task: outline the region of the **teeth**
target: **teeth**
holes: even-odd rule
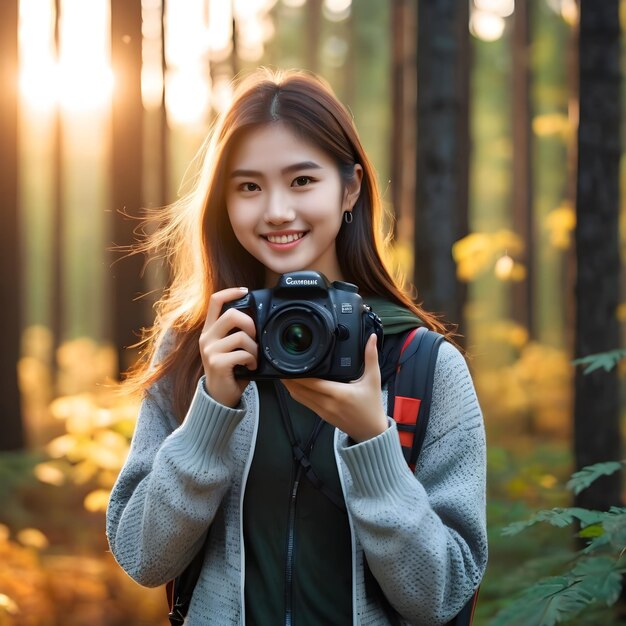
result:
[[[297,240],[301,239],[304,235],[304,233],[296,233],[298,234],[282,235],[283,236],[268,235],[266,236],[269,242],[283,244],[290,243]]]

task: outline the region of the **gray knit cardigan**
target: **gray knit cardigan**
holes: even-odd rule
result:
[[[423,626],[444,624],[461,609],[480,583],[487,561],[485,506],[486,445],[482,415],[465,360],[454,347],[444,341],[437,360],[429,426],[414,476],[405,463],[394,420],[383,434],[354,446],[343,432],[335,431],[335,454],[348,511],[352,534],[353,626],[390,624],[377,600],[367,595],[364,582],[364,555],[383,592],[405,623]],[[246,480],[255,447],[259,406],[256,384],[250,382],[237,409],[227,408],[211,399],[201,379],[182,426],[174,419],[167,379],[155,384],[142,402],[129,455],[113,489],[107,513],[107,535],[112,552],[124,571],[144,586],[160,586],[180,574],[204,542],[209,527],[210,535],[203,566],[192,600],[186,625],[245,625],[244,583],[245,575],[242,529],[242,506]],[[386,404],[386,390],[382,390],[381,401]]]

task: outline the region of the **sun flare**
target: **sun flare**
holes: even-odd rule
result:
[[[55,40],[55,23],[57,19],[53,0],[20,0],[19,11],[19,50],[20,62],[19,87],[24,103],[32,109],[46,111],[60,105],[66,111],[76,112],[102,109],[110,103],[114,82],[110,61],[109,26],[109,5],[107,0],[61,0],[58,21],[58,46]]]

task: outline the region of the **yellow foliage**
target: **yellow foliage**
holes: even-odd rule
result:
[[[620,322],[626,322],[626,303],[620,303],[617,308],[617,317]]]
[[[563,138],[567,138],[571,132],[571,125],[567,116],[563,113],[555,112],[553,113],[539,114],[533,118],[532,126],[534,134],[540,137],[559,136]]]
[[[2,626],[52,626],[54,622],[52,617],[53,609],[52,604],[47,600],[45,591],[47,584],[46,578],[40,567],[40,558],[36,550],[24,547],[12,541],[7,536],[0,540],[0,591],[3,597],[2,606],[0,613]]]
[[[24,423],[29,441],[36,445],[43,443],[56,433],[45,432],[50,425],[48,410],[48,405],[55,393],[52,370],[53,356],[53,343],[52,336],[49,330],[41,326],[33,326],[26,329],[22,335],[21,357],[17,364],[18,379],[23,401]]]
[[[66,430],[73,434],[89,433],[93,429],[94,415],[94,396],[90,393],[82,393],[71,396],[62,397],[58,398],[52,402],[50,408],[53,415],[58,419],[66,420]]]
[[[526,274],[522,266],[514,261],[509,254],[518,255],[524,251],[524,244],[520,237],[510,230],[502,229],[492,233],[476,232],[468,235],[455,243],[452,248],[452,254],[457,266],[457,277],[464,282],[469,282],[488,271],[493,270],[500,279],[513,280],[520,280]]]
[[[574,207],[568,201],[564,201],[560,206],[550,212],[545,219],[545,227],[549,232],[551,244],[556,248],[561,250],[565,250],[569,248],[571,244],[571,240],[576,224],[576,215]]]
[[[386,263],[391,269],[394,276],[398,277],[401,283],[405,281],[406,277],[413,275],[413,270],[414,254],[412,245],[402,240],[398,240],[386,249],[384,258]]]
[[[67,456],[76,445],[76,439],[74,436],[66,434],[58,437],[49,442],[45,448],[47,452],[51,457],[56,458]]]
[[[548,489],[552,489],[559,483],[559,479],[555,476],[550,474],[546,474],[540,477],[539,483],[543,488]]]
[[[108,426],[115,426],[114,411],[106,409],[106,420],[91,419],[100,412],[98,408],[85,402],[88,397],[94,402],[94,397],[84,395],[72,402],[72,398],[62,398],[53,411],[58,415],[66,418],[65,422],[69,432],[51,441],[46,447],[48,454],[58,461],[39,464],[35,469],[35,475],[41,480],[50,484],[62,484],[67,478],[76,485],[87,484],[94,479],[99,485],[111,487],[128,454],[129,446],[129,437],[113,430]],[[72,407],[77,407],[78,415],[71,415]],[[126,422],[126,409],[122,413],[124,422]],[[125,433],[131,431],[132,427],[124,428]],[[99,479],[100,473],[104,473],[104,479]],[[99,426],[103,420],[106,426]],[[133,410],[136,415],[136,405]]]
[[[525,342],[521,347],[519,359],[508,366],[475,372],[475,381],[481,401],[487,409],[487,413],[495,419],[506,416],[517,421],[521,431],[530,427],[536,432],[561,436],[568,436],[570,427],[571,387],[573,372],[569,356],[563,351],[535,342]],[[498,327],[494,327],[495,335]]]
[[[491,323],[488,328],[484,328],[485,337],[487,341],[493,341],[503,343],[519,350],[528,342],[528,331],[524,326],[508,320],[502,320],[502,321]]]
[[[110,490],[113,486],[116,480],[119,473],[118,471],[113,471],[101,470],[98,474],[97,479],[97,483],[100,487],[105,488]]]
[[[516,255],[524,251],[524,243],[520,236],[512,231],[505,229],[500,229],[490,235],[492,242],[492,246],[495,251],[504,249],[509,251]]]
[[[484,233],[473,233],[456,242],[452,248],[452,255],[457,264],[457,275],[461,281],[469,281],[485,270],[491,259],[490,239],[488,234]]]
[[[118,446],[113,447],[109,447],[97,439],[91,443],[89,459],[96,465],[99,470],[120,470],[127,455],[128,451],[128,446],[122,448]]]
[[[98,472],[99,468],[94,459],[90,458],[91,454],[87,453],[85,459],[77,463],[73,466],[72,477],[73,482],[77,485],[85,485],[95,478]]]
[[[65,343],[57,350],[57,362],[60,369],[58,381],[58,390],[60,394],[71,395],[79,394],[86,389],[93,389],[104,381],[115,379],[117,371],[117,356],[114,347],[109,345],[101,345],[89,338],[80,338]]]
[[[30,356],[24,356],[18,362],[18,376],[20,391],[26,396],[30,398],[46,398],[50,397],[52,386],[51,374],[49,365],[34,357]]]
[[[101,516],[108,501],[110,490],[127,455],[138,409],[138,400],[118,393],[117,383],[111,381],[115,370],[115,355],[112,348],[99,346],[88,340],[69,342],[58,351],[59,364],[62,368],[57,387],[54,374],[51,336],[45,329],[34,327],[24,332],[22,360],[19,365],[20,382],[30,439],[49,456],[34,467],[34,476],[48,485],[69,485],[84,496],[83,504],[86,510]],[[140,588],[123,573],[110,555],[102,551],[102,526],[98,520],[94,520],[99,556],[95,558],[74,555],[54,556],[48,546],[48,527],[22,529],[12,538],[8,527],[0,523],[0,626],[105,626],[118,623],[168,625],[162,589],[148,590]],[[54,542],[54,552],[59,553],[59,532],[52,523],[49,536]]]
[[[103,347],[88,339],[79,339],[65,344],[59,348],[57,357],[62,370],[60,388],[71,393],[63,393],[48,403],[47,412],[65,432],[52,438],[44,447],[51,460],[35,466],[34,474],[42,482],[53,485],[61,485],[68,482],[78,485],[91,485],[100,490],[110,489],[127,456],[138,408],[138,400],[118,394],[119,384],[106,380],[115,370],[115,356],[110,347]],[[32,387],[36,387],[37,374],[33,362],[23,359],[24,377],[27,381],[32,374]],[[43,333],[40,329],[28,332],[26,342],[34,352],[35,339]],[[94,507],[93,500],[87,500],[89,506]]]
[[[523,281],[526,277],[526,269],[524,265],[516,262],[507,254],[506,254],[497,259],[495,264],[494,271],[495,274],[498,279],[504,281],[512,281],[516,282]]]
[[[18,606],[14,600],[5,594],[0,593],[0,619],[2,613],[12,615],[16,615],[19,611]],[[0,621],[0,625],[4,622]]]
[[[91,492],[85,497],[84,502],[85,509],[91,512],[105,512],[108,504],[110,493],[108,490],[102,489],[98,489]]]
[[[52,359],[53,341],[53,336],[50,330],[44,326],[34,325],[25,329],[22,335],[21,347],[21,351],[24,356],[31,357],[40,361],[50,363]]]
[[[49,546],[48,538],[39,530],[34,528],[25,528],[17,533],[17,538],[20,543],[25,546],[37,549],[43,549]]]
[[[44,483],[56,486],[60,486],[66,482],[66,473],[59,466],[59,465],[53,462],[43,462],[36,465],[33,471],[38,480]]]
[[[156,626],[164,626],[168,624],[162,588],[151,590],[139,587],[126,576],[108,553],[96,558],[74,555],[54,556],[32,547],[25,547],[14,541],[6,534],[0,533],[0,626],[86,626],[106,626],[110,624],[152,624]]]
[[[128,439],[119,433],[112,430],[100,430],[95,433],[94,437],[95,441],[98,445],[111,451],[114,451],[120,454],[126,454],[128,451]],[[115,467],[119,468],[119,465]]]

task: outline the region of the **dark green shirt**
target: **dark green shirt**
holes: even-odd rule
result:
[[[289,587],[286,583],[287,545],[289,534],[289,514],[296,468],[288,436],[283,424],[273,383],[260,381],[258,385],[261,409],[255,451],[245,491],[243,518],[246,570],[245,588],[246,624],[256,626],[285,624],[286,594]],[[294,626],[317,626],[321,624],[352,625],[351,557],[352,553],[349,522],[346,514],[304,477],[298,485],[293,523],[294,563],[291,590]],[[334,452],[334,428],[325,422],[309,457],[316,473],[329,490],[343,498]],[[401,333],[420,323],[410,311],[380,298],[367,298],[368,302],[383,321],[385,335]],[[312,411],[288,398],[289,415],[296,439],[304,447],[318,419]]]

